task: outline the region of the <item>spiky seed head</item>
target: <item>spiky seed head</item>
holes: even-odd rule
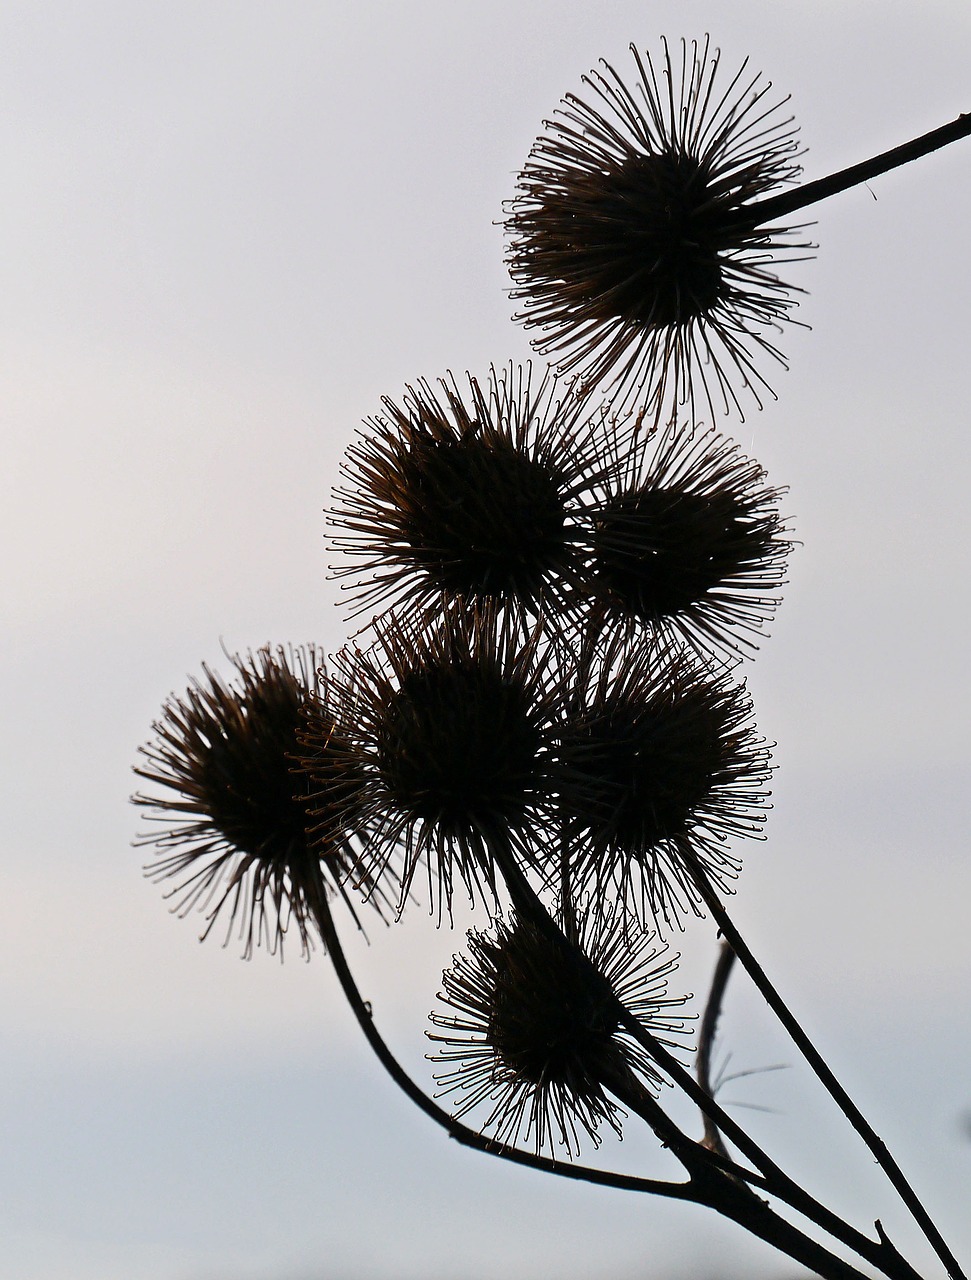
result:
[[[608,379],[617,404],[638,401],[647,417],[666,424],[684,402],[691,414],[718,406],[744,416],[736,385],[746,388],[757,402],[768,387],[753,360],[761,352],[785,363],[765,330],[777,329],[793,307],[792,289],[775,275],[776,262],[806,255],[811,245],[790,243],[791,230],[765,225],[752,205],[798,176],[796,131],[766,82],[743,66],[733,77],[722,75],[720,54],[706,38],[701,44],[682,41],[678,57],[663,40],[659,65],[632,47],[636,75],[629,86],[607,62],[584,78],[589,100],[570,93],[533,147],[507,210],[508,262],[524,325],[542,330],[533,345],[593,385]]]
[[[733,442],[713,431],[696,430],[637,442],[627,455],[623,474],[590,513],[593,526],[591,568],[594,598],[613,621],[645,627],[664,638],[685,643],[701,655],[732,656],[754,649],[757,637],[777,606],[790,546],[777,505],[784,491],[769,487],[759,464],[744,456]]]
[[[630,645],[614,638],[604,644],[585,670],[578,671],[561,725],[554,769],[562,834],[570,853],[571,872],[577,891],[612,892],[641,916],[670,925],[686,911],[697,910],[696,867],[722,889],[737,873],[740,861],[725,844],[730,836],[759,834],[767,798],[768,754],[751,721],[751,706],[742,686],[734,684],[728,674],[659,645]]]
[[[457,1115],[488,1106],[482,1127],[503,1142],[532,1141],[537,1150],[563,1145],[571,1155],[579,1154],[581,1130],[597,1144],[604,1121],[619,1134],[624,1112],[610,1093],[610,1080],[631,1070],[654,1092],[663,1080],[647,1053],[620,1028],[618,999],[668,1048],[677,1045],[669,1037],[684,1030],[684,1020],[671,1014],[685,999],[667,996],[667,978],[677,962],[651,934],[635,934],[608,911],[579,912],[576,947],[557,941],[526,920],[497,921],[492,931],[469,934],[469,954],[453,958],[453,967],[444,974],[442,1000],[448,1012],[432,1012],[430,1039],[443,1046],[432,1059],[449,1067],[436,1077],[444,1092],[458,1095]]]
[[[443,597],[483,603],[512,604],[535,613],[546,600],[558,605],[576,585],[584,562],[580,524],[585,497],[616,470],[617,460],[604,424],[604,411],[581,396],[575,380],[534,379],[531,368],[510,365],[501,372],[493,369],[484,385],[470,376],[464,389],[451,376],[434,388],[425,381],[408,388],[401,405],[386,399],[384,413],[370,420],[347,454],[329,521],[335,532],[333,546],[349,555],[349,563],[335,567],[335,576],[346,578],[357,608],[407,601],[430,619]]]
[[[349,747],[354,769],[365,778],[361,809],[368,856],[377,876],[399,847],[403,852],[402,902],[421,859],[426,858],[430,894],[438,896],[439,911],[448,909],[456,872],[473,897],[495,898],[495,848],[528,850],[530,830],[545,799],[545,761],[549,713],[542,658],[538,654],[538,631],[526,632],[518,622],[489,608],[469,610],[449,607],[435,624],[420,626],[389,615],[375,628],[377,639],[367,651],[350,645],[335,658],[327,691],[341,708],[342,722],[350,726]]]
[[[140,749],[142,759],[134,771],[157,790],[132,797],[160,827],[136,842],[156,850],[146,867],[146,875],[159,882],[173,881],[167,893],[181,917],[198,908],[206,914],[205,938],[220,918],[226,923],[226,942],[236,930],[247,958],[260,943],[282,955],[284,937],[291,924],[296,928],[304,955],[308,955],[316,935],[314,911],[357,870],[349,829],[335,819],[348,814],[360,784],[345,767],[329,776],[326,829],[315,844],[307,838],[307,778],[296,766],[303,710],[311,699],[321,652],[311,646],[296,649],[270,648],[232,659],[236,678],[228,682],[207,667],[203,680],[194,680],[185,695],[170,698],[154,728],[155,738]]]

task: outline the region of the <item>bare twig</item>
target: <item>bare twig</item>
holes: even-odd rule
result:
[[[715,1093],[711,1078],[711,1064],[718,1023],[727,985],[736,957],[730,945],[723,939],[720,945],[719,952],[706,1005],[700,1026],[696,1065],[696,1072],[699,1084],[706,1094],[714,1100]],[[728,1153],[718,1127],[710,1115],[703,1113],[704,1132],[703,1145],[727,1157]]]
[[[861,1113],[773,985],[732,922],[717,892],[699,862],[690,860],[689,868],[699,892],[726,940],[808,1064],[875,1158],[953,1280],[966,1280],[962,1269],[884,1142]]]
[[[743,207],[739,212],[739,219],[763,227],[768,223],[904,165],[971,134],[971,113],[964,113],[946,125],[937,128],[913,140],[838,172]]]

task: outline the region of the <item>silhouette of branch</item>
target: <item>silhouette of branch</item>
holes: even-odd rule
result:
[[[715,1094],[711,1077],[711,1064],[719,1017],[727,985],[736,957],[730,945],[722,939],[709,993],[700,1028],[696,1064],[698,1083],[709,1097],[714,1098]],[[703,1113],[704,1133],[703,1144],[727,1157],[728,1153],[718,1127],[712,1117]]]
[[[863,1140],[904,1203],[953,1280],[965,1280],[962,1269],[887,1147],[856,1106],[775,988],[732,922],[716,890],[700,863],[688,856],[690,870],[697,888],[727,942],[813,1071],[847,1119]]]
[[[678,1183],[620,1174],[556,1160],[509,1146],[491,1139],[461,1123],[440,1107],[415,1083],[399,1064],[376,1027],[369,1006],[361,995],[346,959],[328,902],[318,900],[314,905],[315,919],[344,994],[372,1050],[395,1084],[428,1116],[447,1131],[450,1136],[463,1145],[506,1160],[559,1176],[632,1191],[647,1192],[672,1198],[696,1201],[697,1195],[690,1182]]]
[[[915,139],[840,171],[743,207],[739,214],[739,220],[757,226],[761,226],[904,165],[971,134],[971,113],[968,113]]]

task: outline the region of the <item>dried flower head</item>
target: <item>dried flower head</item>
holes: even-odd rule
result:
[[[266,648],[233,660],[238,680],[228,684],[206,667],[204,681],[193,681],[184,697],[171,697],[154,727],[155,739],[140,749],[143,761],[134,772],[162,790],[133,797],[163,827],[137,842],[157,849],[145,872],[157,882],[174,881],[166,896],[174,899],[173,909],[182,917],[197,907],[206,914],[205,938],[221,916],[226,922],[226,943],[236,928],[247,958],[261,942],[272,952],[280,950],[290,923],[296,927],[305,956],[313,944],[315,911],[335,889],[345,896],[344,880],[360,874],[347,832],[336,819],[348,815],[360,786],[339,747],[334,728],[323,751],[340,759],[340,769],[327,773],[326,800],[316,794],[318,836],[312,848],[306,832],[308,779],[295,765],[303,710],[311,697],[321,653],[312,646],[305,649]]]
[[[513,603],[534,611],[544,597],[560,600],[576,583],[584,557],[577,523],[584,496],[617,467],[615,453],[603,428],[604,410],[593,411],[572,381],[558,383],[549,373],[535,383],[530,367],[509,366],[500,374],[494,368],[484,387],[470,375],[464,392],[453,378],[440,381],[437,392],[424,380],[408,388],[400,406],[385,398],[385,413],[370,420],[348,452],[330,521],[336,532],[334,547],[349,554],[353,563],[335,568],[335,576],[349,578],[359,608],[406,599],[431,616],[442,597]]]
[[[402,902],[421,859],[426,858],[430,896],[437,893],[439,910],[449,908],[455,872],[472,896],[495,897],[494,853],[497,848],[523,850],[545,792],[545,736],[549,717],[536,631],[527,635],[517,622],[492,610],[449,608],[434,625],[406,625],[390,615],[376,627],[377,640],[366,652],[350,646],[336,656],[326,691],[348,729],[348,765],[365,780],[359,807],[369,866],[377,878],[398,849],[403,852]],[[312,712],[304,736],[311,753],[319,733]],[[312,754],[307,763],[313,786],[318,778]]]
[[[593,661],[576,675],[568,712],[561,725],[554,773],[562,831],[575,887],[602,894],[611,890],[643,916],[670,924],[685,910],[698,910],[693,867],[722,888],[738,873],[739,861],[724,845],[728,837],[760,832],[767,797],[768,753],[751,720],[751,704],[742,686],[734,684],[726,674],[659,645],[633,647],[615,639],[601,646]]]
[[[556,352],[563,370],[580,370],[591,385],[611,376],[618,403],[643,396],[647,415],[666,420],[681,402],[714,410],[715,399],[743,414],[732,380],[739,379],[761,405],[760,389],[770,390],[752,360],[757,349],[785,363],[763,330],[777,328],[792,308],[791,288],[775,276],[774,263],[812,248],[787,243],[792,230],[764,225],[752,204],[798,176],[796,129],[769,96],[771,85],[742,67],[728,82],[721,74],[720,53],[704,43],[682,41],[680,58],[674,58],[665,40],[659,66],[631,46],[638,77],[630,88],[607,62],[583,78],[593,101],[569,95],[533,147],[508,210],[509,267],[514,283],[512,296],[524,304],[519,320],[545,331],[533,344],[543,353]]]
[[[618,1019],[618,1000],[666,1047],[676,1047],[669,1037],[684,1030],[684,1021],[670,1013],[686,1001],[666,994],[667,979],[677,963],[651,933],[636,938],[619,920],[593,913],[581,915],[578,942],[581,956],[525,921],[497,922],[491,932],[469,934],[469,956],[456,956],[443,977],[444,993],[439,996],[451,1012],[432,1012],[430,1020],[443,1034],[428,1032],[429,1039],[446,1046],[431,1059],[450,1066],[436,1078],[443,1092],[459,1095],[458,1116],[484,1104],[490,1108],[482,1127],[503,1142],[532,1141],[537,1151],[560,1144],[572,1155],[579,1154],[579,1133],[584,1130],[597,1145],[603,1121],[619,1134],[624,1111],[610,1094],[610,1082],[633,1072],[655,1093],[663,1079],[644,1049],[621,1029]]]
[[[695,431],[643,440],[628,453],[624,476],[593,512],[592,565],[594,595],[606,613],[618,621],[647,625],[662,637],[686,642],[699,653],[736,653],[742,645],[754,649],[754,639],[779,602],[772,593],[784,582],[785,559],[790,548],[777,506],[783,490],[768,488],[761,465],[743,456],[734,443],[712,431]]]

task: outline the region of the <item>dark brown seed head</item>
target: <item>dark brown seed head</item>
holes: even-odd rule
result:
[[[617,405],[638,400],[647,416],[667,424],[682,403],[714,412],[716,401],[743,414],[735,383],[745,386],[760,404],[759,389],[769,389],[752,361],[759,351],[783,360],[764,330],[778,328],[793,306],[790,288],[775,275],[774,263],[812,247],[787,244],[788,230],[762,225],[751,205],[799,175],[795,129],[768,96],[770,86],[742,68],[733,78],[721,77],[720,54],[706,40],[700,45],[682,42],[680,58],[664,43],[659,67],[632,47],[637,76],[629,87],[608,63],[584,78],[590,99],[569,95],[532,149],[507,212],[508,260],[523,323],[543,331],[533,344],[593,385],[609,378]]]
[[[698,431],[635,446],[628,455],[625,475],[590,512],[593,526],[591,567],[594,596],[610,617],[619,622],[641,624],[663,636],[685,642],[700,653],[733,654],[754,646],[756,637],[777,606],[790,544],[777,506],[783,491],[768,487],[761,466],[742,455],[731,441],[713,432]]]
[[[511,604],[535,613],[545,600],[559,603],[576,585],[584,567],[580,523],[585,500],[618,466],[600,410],[589,406],[574,384],[547,377],[534,383],[530,370],[511,366],[482,384],[470,377],[465,391],[453,380],[443,381],[436,392],[424,381],[408,389],[401,406],[386,399],[384,414],[369,421],[347,456],[330,521],[335,531],[334,547],[348,554],[349,563],[335,567],[335,575],[348,578],[359,608],[405,600],[430,619],[443,597],[487,604]]]
[[[447,910],[455,870],[473,895],[495,896],[494,850],[514,846],[523,851],[546,798],[545,775],[549,714],[542,662],[537,658],[537,635],[491,609],[468,611],[453,606],[435,625],[415,626],[388,615],[377,628],[377,642],[364,652],[348,647],[335,659],[330,694],[342,707],[342,722],[352,724],[351,745],[355,767],[366,780],[362,808],[369,856],[378,873],[397,847],[404,848],[403,894],[407,893],[419,860],[426,854],[430,887]]]
[[[669,1011],[685,1001],[666,995],[666,981],[678,958],[663,959],[665,948],[654,944],[654,936],[625,928],[611,913],[592,909],[579,913],[576,947],[559,942],[526,921],[498,922],[492,932],[469,934],[469,956],[455,956],[453,968],[445,973],[443,1001],[449,1011],[430,1015],[437,1032],[427,1034],[443,1047],[433,1060],[450,1064],[448,1071],[437,1077],[445,1092],[458,1094],[460,1115],[483,1104],[491,1108],[482,1126],[504,1142],[532,1138],[537,1150],[562,1143],[572,1155],[579,1151],[579,1131],[585,1131],[597,1144],[604,1121],[618,1133],[623,1112],[609,1093],[611,1080],[633,1070],[649,1088],[656,1089],[662,1080],[648,1055],[619,1028],[618,999],[667,1046],[685,1024]]]
[[[737,873],[739,862],[723,845],[729,836],[759,832],[764,815],[769,758],[751,723],[751,707],[743,689],[710,668],[658,646],[630,647],[614,639],[604,645],[586,672],[579,673],[560,729],[554,774],[559,793],[559,812],[575,887],[601,893],[612,891],[653,919],[670,922],[697,902],[692,869],[699,866],[719,884]]]
[[[237,680],[229,684],[207,668],[204,681],[194,681],[184,696],[170,698],[154,727],[156,738],[140,750],[143,760],[134,771],[158,790],[133,797],[162,827],[138,842],[157,849],[145,872],[156,881],[174,881],[169,893],[180,916],[197,907],[206,913],[205,937],[220,917],[226,921],[226,939],[237,929],[248,957],[259,943],[282,953],[283,938],[291,922],[296,926],[304,953],[309,953],[315,931],[314,912],[357,866],[348,828],[335,819],[348,814],[360,783],[344,769],[331,776],[328,795],[329,817],[325,838],[314,842],[307,838],[309,783],[297,766],[298,738],[322,655],[312,646],[307,649],[263,649],[254,655],[234,658]]]

